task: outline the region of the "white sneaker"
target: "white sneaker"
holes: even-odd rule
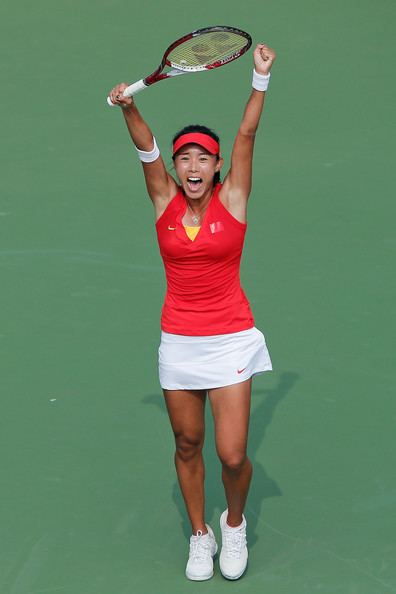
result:
[[[241,577],[245,571],[248,559],[248,553],[246,537],[246,528],[247,524],[244,515],[242,524],[235,528],[228,526],[227,522],[228,510],[225,510],[220,517],[220,524],[222,535],[222,548],[219,561],[221,573],[226,579],[235,580]]]
[[[186,575],[188,579],[196,581],[201,581],[210,579],[213,575],[213,557],[216,555],[218,548],[213,532],[209,525],[206,525],[208,533],[203,535],[201,531],[198,531],[197,535],[192,535],[190,538],[190,546],[189,557],[186,568]]]

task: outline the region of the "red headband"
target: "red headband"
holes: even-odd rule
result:
[[[207,150],[210,154],[217,155],[220,151],[220,147],[218,142],[210,136],[204,133],[195,132],[193,133],[188,133],[181,136],[174,142],[173,147],[173,156],[178,152],[180,148],[187,144],[197,144],[201,146]]]

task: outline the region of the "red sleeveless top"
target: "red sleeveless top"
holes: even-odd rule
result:
[[[234,218],[218,198],[221,184],[217,184],[214,190],[199,231],[194,241],[189,240],[182,222],[187,206],[181,188],[156,223],[158,241],[164,264],[167,283],[167,290],[162,311],[161,326],[163,331],[175,334],[194,336],[204,336],[231,333],[253,328],[254,321],[248,301],[241,287],[239,275],[240,262],[247,225]]]

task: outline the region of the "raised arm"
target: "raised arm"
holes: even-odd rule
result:
[[[249,98],[235,139],[231,157],[231,167],[224,181],[221,199],[230,212],[240,220],[244,220],[246,213],[246,204],[250,193],[252,180],[252,166],[254,142],[264,105],[266,91],[257,90],[253,88]],[[263,44],[258,44],[254,51],[254,66],[258,81],[254,85],[259,87],[267,80],[259,77],[268,77],[276,56],[274,50]]]
[[[142,161],[142,164],[148,193],[155,207],[157,218],[161,215],[170,201],[177,191],[177,184],[167,171],[161,155],[155,152],[154,137],[148,125],[144,120],[131,97],[123,97],[122,92],[128,85],[124,83],[118,85],[111,91],[109,95],[113,103],[122,107],[122,111],[129,133],[134,144],[139,151],[143,151],[147,153],[155,153],[152,157],[154,160],[147,162]],[[150,155],[146,156],[150,159]]]

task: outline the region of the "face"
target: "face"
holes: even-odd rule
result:
[[[207,194],[212,192],[213,186],[213,179],[216,172],[220,171],[223,161],[216,156],[209,153],[202,146],[195,144],[187,144],[181,148],[175,157],[174,162],[176,172],[185,193],[188,198],[195,199],[204,198]]]

